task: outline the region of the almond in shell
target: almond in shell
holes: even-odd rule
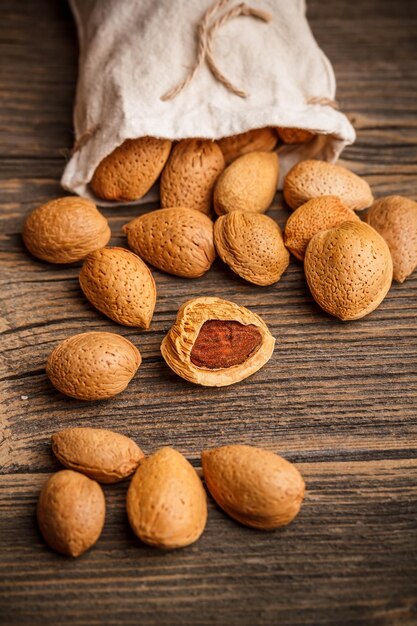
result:
[[[265,151],[269,152],[273,150],[277,143],[277,135],[274,128],[264,128],[251,130],[240,134],[227,137],[220,139],[218,143],[223,153],[227,166],[237,158],[252,151]]]
[[[96,169],[90,184],[93,192],[99,198],[116,201],[131,201],[139,199],[146,194],[158,178],[169,156],[172,141],[151,137],[142,137],[135,139],[127,139],[111,153],[103,159]]]
[[[308,143],[315,137],[314,133],[304,129],[285,127],[280,127],[276,129],[282,142],[286,144],[291,144]]]
[[[234,211],[217,219],[214,230],[216,249],[222,260],[238,275],[249,282],[263,286],[272,284],[278,281],[283,273],[287,269],[289,262],[289,254],[284,244],[283,238],[280,227],[272,218],[262,214],[239,211]]]
[[[202,465],[205,482],[211,494],[219,506],[234,519],[243,524],[260,530],[271,530],[290,523],[299,512],[304,497],[305,487],[304,481],[298,469],[291,463],[272,452],[248,445],[230,445],[201,452]]]
[[[167,273],[188,278],[200,277],[209,270],[216,256],[213,237],[213,223],[209,217],[201,212],[183,207],[161,209],[147,213],[135,219],[124,227],[128,242],[130,248],[145,261]]]
[[[153,454],[141,460],[138,468],[131,481],[127,495],[127,512],[130,524],[136,535],[145,543],[162,549],[173,549],[187,546],[195,542],[203,533],[207,519],[207,499],[203,485],[194,468],[178,451],[165,446]]]
[[[78,471],[99,482],[108,484],[118,482],[125,479],[135,471],[144,454],[134,441],[126,436],[109,430],[97,428],[68,428],[52,435],[52,450],[59,461],[67,468]]]
[[[277,189],[279,170],[279,163],[277,154],[273,152],[252,152],[240,157],[228,166],[218,179],[214,192],[214,207],[217,214],[222,215],[238,210],[259,213],[264,213],[272,203]]]
[[[393,262],[393,276],[396,281],[402,283],[417,267],[417,202],[408,198],[396,195],[378,199],[369,210],[365,219],[386,241],[390,250]]]
[[[285,178],[283,192],[286,203],[294,210],[311,199],[321,196],[338,196],[346,207],[353,210],[361,210],[370,206],[373,201],[372,192],[367,182],[346,168],[339,165],[317,160],[306,160],[298,163],[290,170]]]
[[[71,470],[62,470],[53,475],[43,487],[38,501],[37,516],[40,530],[47,544],[55,551],[73,557],[78,557],[95,544],[99,537],[103,528],[105,519],[105,500],[103,492],[98,483],[82,474]]]
[[[178,312],[176,321],[161,344],[161,352],[169,367],[180,376],[190,382],[206,386],[224,386],[239,382],[259,370],[270,358],[273,352],[275,341],[263,320],[257,315],[245,308],[228,301],[212,297],[201,297],[189,301],[182,305]]]
[[[376,309],[385,297],[391,285],[393,269],[390,251],[384,239],[370,226],[362,222],[347,221],[331,229],[317,233],[310,241],[305,254],[304,267],[309,288],[315,300],[324,310],[342,320],[351,320],[361,318]]]
[[[22,236],[27,249],[37,258],[56,264],[77,262],[86,257],[90,252],[107,244],[111,236],[111,232],[107,220],[97,209],[92,201],[76,196],[69,196],[52,200],[38,207],[30,213],[25,222]]]
[[[50,354],[47,361],[46,372],[53,385],[62,393],[81,400],[100,400],[109,398],[123,391],[135,374],[141,363],[141,355],[135,346],[122,336],[113,333],[103,332],[87,332],[70,337],[57,346]]]
[[[80,286],[84,294],[94,307],[114,321],[123,325],[145,328],[149,328],[155,307],[156,297],[156,289],[154,280],[150,270],[138,256],[124,248],[110,247],[97,250],[87,256],[79,275]]]
[[[213,188],[215,183],[225,166],[223,154],[216,142],[208,140],[196,139],[189,139],[178,142],[175,146],[161,176],[160,191],[161,207],[188,207],[208,214],[211,210]]]

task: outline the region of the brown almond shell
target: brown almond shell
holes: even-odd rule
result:
[[[274,128],[266,127],[267,128],[254,129],[240,134],[227,137],[218,140],[218,144],[222,150],[227,166],[237,158],[252,151],[265,151],[269,152],[273,150],[277,144],[278,138]]]

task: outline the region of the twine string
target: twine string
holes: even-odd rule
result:
[[[325,106],[329,106],[335,109],[339,109],[339,105],[337,101],[326,97],[322,97],[316,96],[315,97],[311,97],[307,99],[307,104],[319,104]]]

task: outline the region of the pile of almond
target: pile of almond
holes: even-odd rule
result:
[[[56,551],[77,558],[97,542],[105,522],[105,497],[99,483],[110,484],[124,480],[134,473],[127,492],[126,509],[131,527],[140,540],[149,545],[165,549],[181,548],[195,542],[204,531],[207,520],[207,502],[206,493],[198,473],[182,454],[170,447],[164,447],[146,457],[134,441],[123,435],[105,429],[71,428],[52,435],[52,448],[56,457],[67,469],[57,472],[46,482],[39,497],[37,513],[39,526],[46,543]],[[305,491],[303,478],[295,466],[278,455],[262,449],[244,445],[233,445],[203,451],[201,455],[202,471],[207,488],[216,502],[230,517],[247,526],[263,530],[270,530],[289,524],[299,512]]]
[[[286,204],[292,209],[283,233],[275,220],[265,214],[274,200],[279,176],[279,152],[274,151],[278,141],[297,143],[315,140],[309,130],[264,128],[216,141],[189,139],[176,142],[149,137],[127,140],[99,164],[90,183],[95,196],[104,200],[133,201],[143,197],[159,177],[161,208],[137,217],[123,227],[128,248],[106,247],[112,235],[107,221],[92,201],[72,196],[53,200],[34,210],[25,221],[23,239],[31,254],[53,264],[83,262],[79,275],[80,288],[88,301],[99,311],[119,325],[149,329],[156,304],[156,287],[150,266],[183,278],[199,278],[209,271],[217,255],[240,278],[260,287],[277,283],[289,265],[291,252],[302,263],[311,294],[323,310],[342,320],[358,319],[370,313],[381,303],[391,286],[392,278],[402,283],[417,267],[417,202],[396,195],[375,201],[368,183],[342,166],[310,159],[296,164],[285,177],[283,193]],[[99,536],[104,523],[105,509],[104,495],[96,481],[114,482],[136,471],[127,495],[127,511],[133,530],[144,542],[169,549],[193,543],[204,530],[207,515],[205,493],[199,478],[184,456],[166,447],[146,458],[132,441],[107,431],[75,429],[53,436],[54,453],[69,468],[53,476],[43,489],[38,508],[39,524],[47,542],[56,550],[76,556],[92,545]],[[180,307],[175,321],[161,343],[161,354],[172,371],[193,384],[221,386],[237,383],[259,370],[272,357],[275,341],[264,321],[255,313],[232,302],[211,296],[191,299]],[[273,528],[289,522],[298,513],[305,486],[297,470],[278,456],[246,446],[229,446],[202,453],[202,464],[206,485],[218,504],[237,521],[259,528]],[[135,345],[117,333],[89,332],[69,337],[50,353],[45,371],[58,391],[81,400],[103,400],[122,392],[140,368],[141,354]],[[363,222],[354,212],[370,208]]]

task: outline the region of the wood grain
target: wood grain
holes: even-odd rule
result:
[[[157,308],[150,332],[117,326],[94,310],[81,295],[77,278],[79,266],[52,267],[29,256],[19,237],[25,216],[37,205],[63,193],[58,183],[72,144],[72,109],[77,69],[76,33],[66,2],[2,0],[0,24],[0,247],[2,415],[0,421],[0,624],[234,625],[277,624],[296,626],[413,626],[417,621],[417,273],[400,286],[395,284],[381,306],[369,316],[353,323],[342,323],[321,312],[308,293],[301,266],[295,260],[277,285],[263,289],[244,283],[218,261],[204,278],[188,281],[154,272],[158,291]],[[167,444],[177,447],[198,467],[201,449],[233,442],[251,443],[272,449],[300,465],[309,490],[300,515],[293,524],[279,532],[262,534],[236,525],[210,502],[209,526],[199,542],[187,549],[164,554],[141,545],[130,532],[124,510],[126,483],[106,488],[108,514],[103,535],[95,548],[76,561],[53,554],[43,542],[36,527],[35,506],[42,482],[59,467],[50,450],[50,434],[64,427],[79,425],[107,427],[132,436],[147,453]],[[342,162],[369,181],[376,196],[397,193],[417,199],[417,5],[406,0],[364,0],[360,3],[309,1],[308,14],[314,34],[334,65],[338,82],[338,99],[358,130],[357,142],[344,152]],[[277,350],[265,368],[238,386],[215,390],[195,387],[176,377],[160,358],[159,346],[179,307],[191,295],[218,295],[253,309],[263,317],[277,340]],[[44,368],[47,355],[59,341],[82,330],[110,330],[126,336],[140,348],[144,363],[126,392],[108,402],[86,403],[63,397],[48,382]],[[104,210],[113,231],[112,244],[125,246],[122,225],[151,206],[131,206]],[[279,193],[270,214],[283,226],[288,214]]]

